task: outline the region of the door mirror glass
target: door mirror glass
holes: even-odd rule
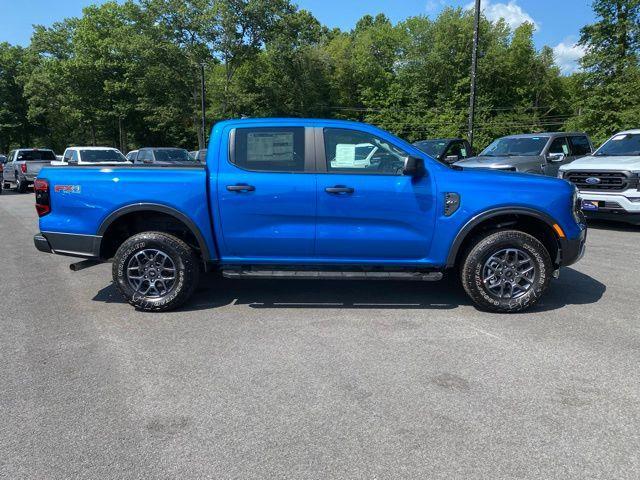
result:
[[[566,157],[564,153],[551,153],[547,155],[547,160],[553,163],[562,162]]]
[[[408,156],[405,160],[403,171],[403,175],[415,177],[422,177],[425,173],[424,162],[422,158],[412,156]]]

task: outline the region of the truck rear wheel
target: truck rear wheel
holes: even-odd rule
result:
[[[122,244],[114,256],[112,271],[114,284],[130,304],[143,311],[165,311],[174,309],[185,303],[191,296],[197,287],[200,271],[199,261],[192,248],[180,239],[172,235],[160,232],[144,232],[131,237]]]
[[[27,184],[26,180],[21,179],[16,173],[16,191],[19,193],[26,193],[27,189]]]
[[[466,292],[480,309],[496,312],[516,312],[524,310],[534,305],[548,288],[552,275],[553,269],[550,255],[542,243],[532,236],[520,231],[511,230],[495,232],[479,238],[468,252],[461,269],[461,281]]]

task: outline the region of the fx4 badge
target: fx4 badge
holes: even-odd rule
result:
[[[79,185],[55,185],[54,187],[54,191],[56,192],[69,193],[81,193],[81,186]]]

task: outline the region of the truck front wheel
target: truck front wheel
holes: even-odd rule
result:
[[[114,256],[112,271],[114,284],[130,304],[143,311],[165,311],[175,309],[187,301],[196,289],[199,280],[200,266],[196,255],[191,247],[180,239],[172,235],[160,232],[144,232],[131,237],[122,244]]]
[[[545,246],[533,236],[520,231],[511,230],[491,233],[478,239],[471,247],[462,265],[461,278],[465,291],[478,307],[485,310],[497,312],[516,312],[524,310],[534,305],[548,288],[553,272],[551,258]]]

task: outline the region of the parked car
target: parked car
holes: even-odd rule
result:
[[[208,148],[213,152],[206,166],[184,166],[140,172],[136,167],[84,170],[77,167],[45,169],[36,186],[36,206],[40,216],[40,232],[33,240],[40,251],[83,257],[90,263],[113,259],[113,282],[129,303],[142,310],[157,311],[172,309],[184,303],[196,289],[201,270],[220,269],[226,278],[393,279],[435,281],[458,266],[465,291],[478,306],[491,311],[516,312],[535,304],[547,289],[559,267],[577,262],[585,250],[586,226],[578,205],[575,187],[560,179],[495,171],[454,169],[431,158],[414,146],[374,126],[345,121],[310,119],[250,119],[227,121],[216,124]],[[374,158],[366,168],[356,165],[358,147],[366,144],[378,149]]]
[[[4,167],[7,162],[7,157],[4,155],[0,154],[0,195],[2,194],[3,188],[3,175]]]
[[[126,156],[126,158],[129,162],[134,163],[137,156],[139,150],[133,150],[129,152],[128,152]]]
[[[165,148],[144,148],[140,149],[134,162],[136,164],[170,165],[193,164],[199,164],[189,153],[186,149],[163,147]]]
[[[439,139],[421,140],[413,144],[425,153],[438,160],[450,164],[473,156],[472,149],[468,141],[460,138],[443,138]]]
[[[58,161],[52,162],[52,165],[58,166],[62,166],[75,164],[80,165],[98,165],[123,163],[127,160],[118,149],[107,147],[82,146],[84,147],[70,147],[65,150],[62,161]]]
[[[189,152],[189,153],[192,157],[198,161],[203,164],[206,163],[207,149],[200,149],[202,150],[198,150]]]
[[[7,189],[14,186],[18,192],[22,193],[26,192],[28,187],[33,184],[35,179],[43,166],[48,166],[56,159],[55,154],[51,149],[24,148],[14,150],[10,152],[6,163],[3,170],[3,174],[2,187]]]
[[[467,168],[485,168],[557,176],[559,167],[591,153],[593,149],[589,138],[586,134],[577,132],[570,133],[562,132],[555,132],[551,133],[514,135],[500,138],[494,141],[477,156],[454,163],[457,166]]]
[[[580,191],[582,209],[588,218],[622,221],[628,223],[640,225],[640,129],[621,132],[613,136],[591,155],[561,167],[559,176],[576,185]]]

